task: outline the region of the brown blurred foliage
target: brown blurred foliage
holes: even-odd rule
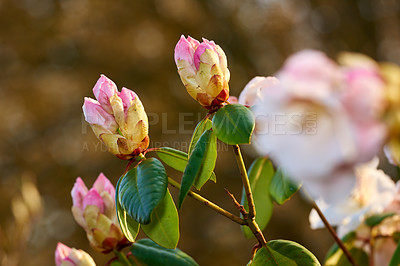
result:
[[[84,95],[92,97],[91,90],[100,74],[104,73],[120,87],[125,86],[136,91],[149,114],[151,146],[167,145],[186,151],[191,131],[205,112],[186,92],[179,79],[173,59],[173,49],[181,34],[215,40],[226,52],[231,73],[231,95],[237,95],[248,81],[256,75],[271,75],[278,70],[285,58],[293,52],[307,48],[321,49],[333,57],[341,50],[362,52],[376,59],[400,63],[400,39],[399,2],[395,0],[245,0],[138,0],[134,1],[80,0],[1,0],[0,5],[0,209],[0,223],[5,229],[13,221],[10,200],[19,184],[20,176],[27,172],[35,174],[43,205],[43,216],[33,227],[23,254],[20,259],[20,265],[51,265],[57,241],[88,251],[101,265],[108,259],[106,255],[97,254],[90,248],[83,230],[75,225],[70,210],[71,204],[70,191],[77,176],[81,176],[90,187],[99,172],[104,172],[115,184],[126,163],[106,152],[83,119],[81,109]],[[244,265],[249,259],[255,240],[246,240],[237,225],[188,199],[181,211],[181,239],[178,247],[191,255],[202,265]],[[326,230],[310,231],[308,224],[309,206],[297,196],[283,206],[276,207],[270,226],[265,230],[267,239],[282,238],[298,241],[322,259],[332,241]],[[207,184],[201,193],[230,210],[235,211],[223,188],[227,187],[240,198],[241,188],[238,169],[230,165],[235,161],[230,150],[221,146],[216,169],[218,184]],[[248,167],[255,156],[251,148],[245,147],[245,154]],[[178,173],[173,172],[172,177],[179,178]]]

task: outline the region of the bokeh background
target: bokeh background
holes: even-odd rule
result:
[[[83,119],[81,108],[84,96],[93,96],[91,89],[102,72],[120,87],[124,86],[136,90],[149,114],[151,147],[168,146],[187,151],[191,131],[206,112],[186,93],[177,73],[173,58],[174,47],[181,34],[190,35],[195,38],[205,37],[218,43],[226,52],[231,73],[231,95],[238,95],[246,83],[256,75],[271,75],[278,70],[287,56],[301,49],[312,48],[323,50],[332,57],[342,50],[364,53],[380,61],[400,62],[400,3],[396,0],[168,0],[110,1],[106,0],[0,0],[0,264],[5,265],[53,265],[56,242],[86,250],[102,266],[110,257],[93,251],[87,241],[84,231],[76,225],[70,212],[72,203],[70,193],[76,177],[81,176],[90,187],[100,171],[105,173],[115,184],[127,163],[113,157],[99,142]],[[246,240],[237,225],[188,198],[180,212],[181,239],[178,247],[191,255],[200,265],[246,265],[256,240]],[[267,239],[283,238],[297,241],[313,252],[321,260],[333,241],[326,230],[309,230],[308,217],[310,206],[297,195],[282,206],[276,206],[272,220],[265,232]],[[224,192],[225,186],[240,199],[241,187],[238,169],[235,165],[232,150],[220,143],[216,171],[219,183],[206,185],[200,193],[234,212],[230,198]],[[248,166],[256,156],[250,147],[244,147],[245,160]],[[172,177],[179,179],[178,173],[168,169]],[[40,197],[34,188],[36,183]]]

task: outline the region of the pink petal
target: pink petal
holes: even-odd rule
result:
[[[65,260],[69,255],[71,251],[71,248],[59,242],[58,241],[57,247],[55,253],[55,260],[56,266],[60,266],[63,260]]]
[[[113,199],[114,199],[115,195],[115,189],[113,185],[107,177],[102,173],[100,173],[98,177],[95,182],[94,181],[93,187],[98,193],[102,193],[100,192],[104,191],[108,192]]]
[[[85,97],[83,107],[82,107],[85,118],[85,119],[89,124],[93,124],[101,126],[106,129],[112,132],[114,132],[117,130],[118,126],[115,120],[114,116],[106,112],[100,104],[100,103],[95,100],[91,99],[92,98]]]
[[[195,52],[196,47],[200,44],[199,43],[198,41],[190,37],[187,39],[182,35],[175,48],[174,58],[176,63],[177,64],[178,64],[178,60],[183,60],[188,61],[191,66],[193,63],[193,56]]]
[[[125,113],[127,111],[132,104],[133,100],[137,97],[136,93],[131,90],[124,87],[123,87],[120,93],[119,92],[119,97],[120,97],[123,103]]]
[[[216,45],[212,43],[214,42],[210,42],[206,40],[206,42],[202,42],[197,48],[194,54],[194,64],[197,70],[199,68],[200,60],[201,55],[205,52],[206,49],[209,49],[214,51],[215,46]]]
[[[101,213],[104,213],[104,203],[102,198],[99,193],[95,188],[91,188],[84,198],[83,201],[83,209],[86,209],[87,206],[90,205],[98,206]]]
[[[93,89],[93,92],[96,98],[104,109],[109,113],[112,114],[112,109],[110,103],[110,97],[119,92],[118,91],[116,84],[111,80],[104,75],[102,74],[100,78],[98,80]]]
[[[85,184],[81,178],[79,177],[78,177],[71,192],[71,194],[73,202],[73,206],[76,206],[81,209],[83,208],[83,200],[86,195],[88,192],[88,190]]]

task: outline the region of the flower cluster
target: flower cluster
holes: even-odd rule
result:
[[[83,106],[83,112],[86,120],[91,126],[97,138],[103,142],[108,147],[109,151],[121,159],[131,159],[146,150],[149,144],[148,129],[148,119],[143,106],[137,95],[132,91],[124,87],[119,93],[114,82],[102,74],[93,89],[97,101],[86,97]]]
[[[239,103],[250,105],[255,105],[253,109],[256,117],[256,127],[254,141],[260,154],[270,156],[276,163],[284,168],[292,178],[303,183],[313,196],[323,195],[330,201],[348,194],[350,190],[342,189],[347,187],[351,189],[353,182],[353,166],[370,160],[378,153],[384,142],[386,134],[386,127],[380,118],[385,107],[384,88],[384,83],[379,71],[379,66],[372,59],[356,54],[342,54],[339,58],[340,66],[321,52],[310,50],[306,50],[293,55],[285,63],[283,67],[276,75],[277,79],[270,77],[255,77],[245,88],[239,98]]]
[[[94,261],[91,256],[84,251],[79,249],[71,248],[61,243],[58,243],[57,246],[55,253],[55,262],[56,266],[94,266],[96,265]]]

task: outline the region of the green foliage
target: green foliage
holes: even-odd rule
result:
[[[400,243],[399,243],[391,259],[389,266],[395,266],[400,265]]]
[[[198,265],[191,257],[179,249],[168,249],[160,246],[155,243],[149,239],[141,239],[134,244],[130,248],[132,255],[142,262],[150,266],[166,265],[183,266],[189,266]]]
[[[379,224],[384,220],[387,218],[391,217],[396,213],[388,213],[384,214],[379,214],[370,216],[367,218],[366,218],[364,222],[367,226],[372,227],[373,227]]]
[[[176,248],[177,244],[179,240],[179,220],[178,213],[173,200],[167,188],[167,192],[162,200],[153,211],[151,215],[151,222],[145,225],[141,225],[143,232],[156,243],[166,248]]]
[[[204,132],[205,131],[212,128],[212,123],[207,117],[206,119],[202,119],[197,125],[193,133],[190,144],[189,149],[189,155],[191,154],[196,144],[201,136]]]
[[[162,147],[155,150],[157,155],[159,156],[161,160],[169,166],[178,171],[183,172],[184,172],[185,169],[188,162],[188,154],[182,151],[177,150],[169,147]],[[215,182],[216,182],[216,177],[214,172],[212,172],[211,176],[204,181],[205,180],[195,180],[194,185],[199,191],[204,184],[204,183],[210,179],[211,180]]]
[[[210,177],[214,169],[216,161],[217,156],[216,143],[216,137],[212,130],[206,130],[201,136],[196,144],[194,149],[192,153],[189,158],[188,163],[184,171],[181,183],[181,187],[179,193],[178,208],[180,208],[192,185],[194,185],[201,188],[201,187]]]
[[[290,265],[307,266],[320,265],[316,257],[309,251],[305,248],[299,244],[291,241],[285,240],[272,240],[267,243],[268,250],[264,247],[258,250],[252,262],[247,265],[256,266],[286,266]]]
[[[115,196],[117,215],[120,226],[122,231],[125,236],[130,242],[134,242],[136,238],[139,231],[139,223],[134,220],[122,207],[119,201],[119,191],[120,181],[121,181],[123,177],[121,177],[118,181],[117,185],[116,186],[116,192]]]
[[[274,175],[274,169],[271,162],[265,158],[259,158],[254,161],[249,170],[248,175],[251,189],[253,195],[256,212],[256,221],[259,226],[261,230],[265,229],[272,215],[273,209],[273,201],[268,192],[271,181]],[[248,212],[248,206],[246,194],[243,188],[241,203]],[[244,233],[247,238],[251,238],[255,236],[251,231],[246,225],[242,227]]]
[[[301,185],[302,184],[297,184],[290,180],[283,171],[282,169],[278,168],[271,182],[269,191],[271,195],[275,202],[281,205],[282,204],[291,198],[292,195],[300,189]]]
[[[162,147],[155,150],[157,155],[158,155],[163,162],[174,169],[178,171],[183,172],[187,164],[188,158],[188,154],[184,152],[168,147]]]
[[[150,222],[150,216],[153,210],[164,197],[167,190],[168,181],[166,172],[161,162],[155,158],[152,158],[145,160],[138,166],[129,171],[122,179],[119,186],[118,200],[125,211],[138,222],[142,224],[146,224]]]
[[[212,120],[212,128],[215,133],[220,140],[226,143],[231,145],[238,144],[249,144],[251,140],[251,136],[255,126],[255,121],[254,117],[252,113],[249,109],[244,106],[240,104],[228,104],[217,111],[214,116]]]

